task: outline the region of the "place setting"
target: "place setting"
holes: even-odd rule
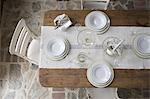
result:
[[[144,34],[139,34],[135,36],[134,37],[132,41],[133,45],[133,50],[137,56],[142,58],[146,59],[150,58],[150,34],[146,33],[142,33]]]
[[[46,43],[48,44],[45,44],[44,49],[47,56],[50,60],[58,61],[63,59],[69,54],[70,48],[70,44],[68,40],[64,38],[60,38],[56,37],[51,39]]]
[[[90,83],[94,86],[97,87],[102,87],[100,88],[105,87],[106,87],[111,84],[114,78],[114,73],[113,69],[111,65],[104,61],[100,61],[102,62],[96,63],[94,64],[87,69],[87,78]]]
[[[108,16],[106,16],[108,15],[101,11],[94,11],[92,12],[91,12],[86,16],[85,21],[85,26],[91,30],[96,32],[98,35],[99,33],[99,35],[104,33],[107,32],[110,27],[110,20]]]

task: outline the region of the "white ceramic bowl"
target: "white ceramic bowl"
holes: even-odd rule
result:
[[[114,76],[114,72],[112,67],[108,64],[105,62],[104,63],[100,63],[93,65],[89,68],[88,67],[87,73],[87,77],[89,81],[93,86],[98,87],[105,87],[109,85],[113,80]]]
[[[52,60],[60,60],[67,56],[70,50],[70,44],[68,40],[61,38],[54,38],[50,39],[48,42],[47,40],[47,45],[46,43],[44,47],[45,53],[49,59],[50,58]]]
[[[146,34],[139,34],[141,35],[137,35],[133,40],[133,44],[134,52],[139,56],[143,58],[150,58],[150,35]]]
[[[149,37],[147,36],[142,36],[138,38],[137,43],[137,49],[142,53],[150,53],[150,35]]]
[[[97,31],[101,31],[108,27],[108,24],[106,23],[110,22],[109,18],[108,17],[104,12],[98,11],[94,11],[90,13],[86,16],[85,20],[85,24],[89,29]]]
[[[48,43],[47,48],[49,54],[53,56],[58,56],[62,54],[63,53],[64,53],[66,46],[63,40],[59,39],[52,39],[54,40],[50,40]]]
[[[105,83],[109,80],[111,76],[111,72],[109,68],[104,64],[99,65],[101,64],[98,65],[93,67],[92,71],[93,81],[97,83]]]

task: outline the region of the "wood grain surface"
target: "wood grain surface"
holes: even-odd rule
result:
[[[41,68],[39,74],[40,75],[39,78],[40,81],[42,86],[47,87],[75,87],[73,88],[80,87],[93,87],[88,81],[86,75],[86,69],[45,69]],[[150,86],[150,78],[149,80],[150,74],[150,70],[133,70],[125,69],[127,70],[119,69],[115,69],[114,72],[115,72],[115,76],[114,80],[110,86],[109,87],[129,88],[149,88]]]
[[[109,17],[111,20],[111,26],[150,26],[150,11],[146,10],[142,11],[144,10],[129,10],[125,11],[124,9],[124,11],[114,10],[107,10],[109,11],[104,11]],[[79,24],[84,25],[84,20],[87,14],[91,12],[90,10],[75,10],[71,11],[67,10],[63,11],[64,10],[60,11],[55,11],[56,10],[52,11],[49,11],[45,13],[44,18],[43,25],[47,26],[51,25],[55,25],[53,23],[54,18],[59,15],[64,13],[68,15],[70,17],[74,24],[77,23],[81,23]]]
[[[93,87],[88,81],[86,77],[86,69],[51,69],[45,68],[47,69],[40,68],[39,73],[39,79],[42,86],[47,87],[74,87],[72,88],[79,87]],[[109,87],[129,88],[149,88],[150,86],[150,69],[148,70],[131,70],[127,69],[123,70],[115,69],[115,76],[114,80],[110,86]],[[111,21],[111,26],[150,26],[150,11],[146,11],[140,10],[142,11],[135,10],[121,11],[112,10],[108,11],[103,11],[110,17]],[[86,10],[71,11],[67,10],[68,11],[47,11],[44,16],[44,18],[43,25],[47,26],[52,25],[53,27],[53,21],[56,16],[61,14],[66,13],[70,17],[74,24],[79,23],[82,25],[84,25],[84,20],[86,15],[92,11]]]

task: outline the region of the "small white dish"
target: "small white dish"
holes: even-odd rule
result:
[[[98,87],[105,87],[112,83],[114,77],[114,73],[113,69],[110,65],[105,62],[101,63],[98,63],[93,65],[89,68],[88,68],[87,72],[87,76],[88,80],[93,86]]]
[[[108,29],[110,25],[110,20],[108,16],[103,12],[99,11],[94,11],[90,13],[86,16],[85,21],[85,25],[90,29],[94,31],[106,32],[106,29]]]

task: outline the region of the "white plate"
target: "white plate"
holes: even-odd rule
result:
[[[106,87],[107,86],[113,81],[114,75],[113,69],[109,64],[105,63],[100,63],[102,64],[98,64],[92,65],[89,69],[88,67],[87,73],[87,77],[89,81],[93,86],[98,87]]]
[[[137,51],[138,49],[141,53],[148,54],[149,53],[150,55],[150,37],[146,36],[142,36],[138,38],[137,41],[137,45],[136,43],[137,47]]]
[[[64,40],[65,45],[66,47],[65,46],[65,51],[61,54],[58,56],[53,56],[57,58],[64,56],[66,53],[67,52],[70,50],[70,44],[68,40]]]
[[[134,37],[133,41],[133,45],[134,51],[136,54],[137,55],[140,57],[145,58],[150,58],[150,35],[148,34],[139,34],[141,35],[136,35],[138,36]]]
[[[47,45],[47,52],[52,56],[58,56],[62,54],[63,53],[64,53],[66,46],[63,40],[57,39],[52,39],[54,40],[50,40]]]
[[[108,31],[110,27],[110,21],[107,25],[107,26],[104,30],[100,31],[97,32],[98,35],[102,34]]]
[[[52,60],[60,60],[66,57],[68,54],[70,50],[70,44],[68,40],[60,38],[52,38],[54,39],[50,39],[44,47],[45,53],[49,59],[50,58]],[[54,47],[54,48],[51,47],[55,46]]]
[[[103,12],[99,11],[94,11],[90,13],[86,16],[85,21],[86,25],[85,23],[86,26],[90,26],[96,29],[100,29],[104,27],[107,23],[107,19]]]
[[[70,49],[70,47],[69,45],[63,55],[56,57],[52,57],[51,60],[58,60],[56,61],[64,59],[69,53]]]
[[[98,11],[94,11],[90,13],[86,16],[85,21],[85,25],[90,29],[94,31],[101,31],[105,30],[106,27],[107,29],[108,25],[106,24],[110,23],[110,19],[109,18],[104,12]]]

